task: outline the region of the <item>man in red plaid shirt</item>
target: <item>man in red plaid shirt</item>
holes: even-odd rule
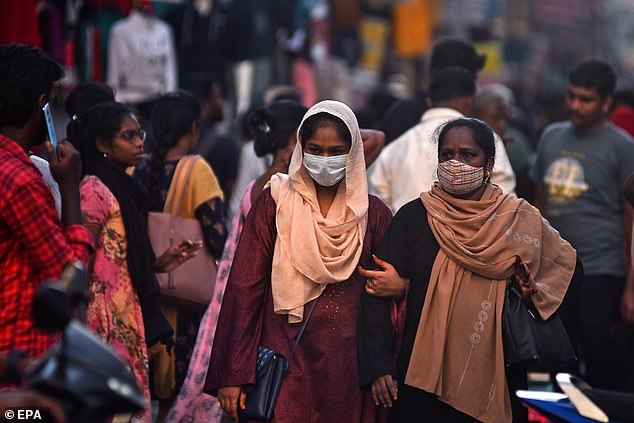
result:
[[[53,83],[62,77],[62,68],[39,49],[22,45],[0,45],[0,352],[19,349],[34,357],[41,356],[55,341],[57,336],[45,333],[34,327],[32,316],[32,303],[35,291],[49,278],[59,278],[65,266],[70,262],[78,259],[86,262],[92,249],[93,241],[91,234],[82,225],[79,194],[81,167],[78,154],[67,141],[60,142],[56,158],[49,143],[50,169],[60,188],[62,199],[62,222],[57,215],[52,195],[37,168],[32,164],[28,154],[32,146],[45,142],[46,126],[42,108],[50,99]]]

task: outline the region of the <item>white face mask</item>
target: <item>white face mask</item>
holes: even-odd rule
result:
[[[303,164],[311,177],[316,183],[322,186],[332,186],[339,182],[345,176],[346,168],[346,163],[348,154],[328,157],[308,154],[304,152]]]

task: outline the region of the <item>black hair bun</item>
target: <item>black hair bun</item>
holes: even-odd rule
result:
[[[275,146],[272,140],[271,134],[275,129],[275,119],[272,113],[264,106],[260,106],[251,111],[247,117],[247,124],[249,128],[254,135],[254,149],[258,158],[275,152]]]

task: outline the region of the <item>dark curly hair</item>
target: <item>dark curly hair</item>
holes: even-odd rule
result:
[[[63,74],[62,67],[43,51],[35,47],[19,44],[11,44],[7,45],[0,45],[0,127],[8,126],[18,128],[22,128],[28,120],[40,96],[49,94],[55,81],[59,80]]]
[[[249,129],[254,135],[254,149],[258,157],[262,157],[268,154],[273,154],[277,150],[287,146],[291,137],[301,122],[302,118],[308,109],[300,103],[294,101],[284,100],[273,103],[268,106],[260,106],[250,112],[247,118],[247,122]]]
[[[597,90],[598,94],[603,98],[614,95],[616,83],[616,76],[611,66],[607,63],[603,61],[595,59],[590,59],[578,64],[569,74],[569,82],[574,85]]]

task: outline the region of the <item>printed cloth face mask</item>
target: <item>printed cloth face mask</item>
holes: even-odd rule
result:
[[[484,181],[484,167],[474,167],[453,159],[438,164],[437,174],[439,183],[444,190],[453,194],[466,194],[475,190],[481,186]]]
[[[313,155],[305,153],[304,155],[303,164],[311,177],[316,183],[322,186],[332,186],[339,182],[345,176],[346,168],[346,163],[348,154],[328,157]]]

